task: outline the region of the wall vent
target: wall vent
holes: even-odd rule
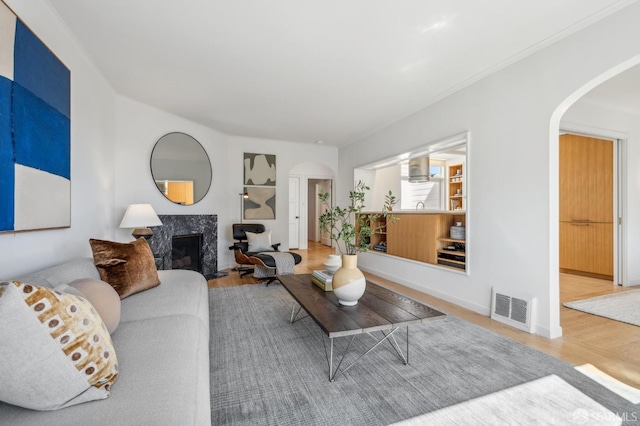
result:
[[[534,333],[534,322],[535,305],[536,299],[528,295],[516,294],[512,292],[504,292],[494,287],[492,291],[491,318],[498,321],[530,333]]]

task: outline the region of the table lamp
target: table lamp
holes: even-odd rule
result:
[[[150,226],[160,226],[163,224],[150,204],[132,204],[128,206],[120,225],[120,228],[134,228],[132,235],[135,238],[143,237],[148,240],[154,234]]]

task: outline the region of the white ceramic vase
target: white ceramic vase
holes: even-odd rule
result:
[[[339,255],[333,254],[329,256],[327,260],[324,264],[325,269],[329,274],[333,275],[342,265],[341,256]]]
[[[333,291],[341,305],[348,306],[355,306],[364,293],[366,288],[366,281],[364,276],[361,271],[357,268],[357,255],[342,255],[342,267],[335,272],[332,281]]]

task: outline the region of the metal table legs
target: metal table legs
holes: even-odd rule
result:
[[[356,335],[352,335],[346,348],[342,354],[335,369],[333,368],[334,348],[334,338],[329,338],[330,343],[328,352],[327,350],[326,339],[322,339],[328,364],[329,372],[329,379],[332,383],[338,374],[343,374],[347,371],[362,358],[384,342],[388,341],[399,357],[405,365],[409,365],[409,328],[407,325],[406,330],[406,351],[404,354],[393,334],[400,328],[398,327],[394,328],[387,332],[381,331],[383,337],[379,339],[370,332],[366,333],[377,342],[347,366],[341,370],[339,370],[347,354]],[[303,307],[293,305],[289,323],[293,323],[298,320],[308,317],[308,315],[298,318],[300,312]]]
[[[347,354],[356,335],[352,335],[347,346],[339,360],[337,366],[333,369],[334,347],[334,338],[329,338],[330,343],[329,347],[329,351],[327,351],[326,339],[323,338],[324,347],[329,369],[329,379],[331,382],[335,381],[337,375],[346,373],[348,370],[364,357],[385,341],[389,342],[399,357],[405,365],[409,365],[409,328],[407,325],[406,330],[406,357],[403,353],[398,343],[393,334],[400,328],[398,326],[387,333],[381,331],[384,337],[379,339],[371,333],[366,333],[370,336],[377,342],[342,370],[339,370]]]

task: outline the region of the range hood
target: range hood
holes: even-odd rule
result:
[[[413,158],[409,160],[409,174],[408,181],[412,183],[429,182],[429,156],[424,156],[420,157]]]

